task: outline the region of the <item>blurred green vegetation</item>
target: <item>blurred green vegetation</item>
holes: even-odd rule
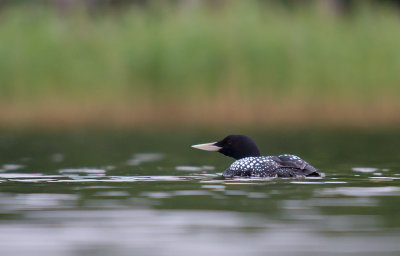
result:
[[[46,7],[22,6],[6,7],[0,14],[0,101],[34,103],[48,98],[113,102],[126,101],[134,105],[145,98],[153,102],[171,101],[198,102],[204,99],[213,100],[222,100],[227,97],[251,102],[283,99],[302,102],[306,101],[357,102],[383,101],[396,103],[400,94],[400,20],[398,10],[382,6],[359,6],[352,14],[340,15],[312,6],[286,9],[278,6],[251,1],[236,1],[229,4],[214,6],[197,6],[160,4],[143,7],[131,7],[124,10],[103,11],[92,13],[79,9],[62,12]]]

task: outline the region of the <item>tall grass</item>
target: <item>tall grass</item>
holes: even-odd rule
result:
[[[15,104],[34,105],[50,99],[77,102],[88,101],[111,106],[115,103],[128,102],[132,105],[174,103],[202,105],[206,103],[227,101],[234,108],[239,101],[262,105],[267,102],[289,102],[300,105],[307,101],[364,104],[371,102],[383,102],[397,104],[400,93],[400,22],[398,11],[388,8],[359,7],[352,15],[337,16],[312,7],[290,10],[253,1],[236,1],[234,3],[216,7],[204,6],[187,7],[169,5],[131,8],[113,13],[92,14],[82,10],[60,13],[50,8],[12,7],[0,12],[0,100],[5,104]]]

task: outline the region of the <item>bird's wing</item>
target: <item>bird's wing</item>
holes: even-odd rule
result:
[[[275,161],[279,164],[280,167],[284,167],[295,168],[299,170],[302,174],[307,176],[315,173],[318,174],[316,169],[298,156],[287,154],[283,154],[285,155],[281,155],[273,157]]]

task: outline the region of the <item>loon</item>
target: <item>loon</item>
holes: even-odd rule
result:
[[[221,174],[225,177],[297,177],[312,176],[317,177],[322,176],[315,168],[297,156],[289,154],[284,154],[276,156],[261,156],[258,148],[255,142],[250,137],[243,135],[230,135],[219,141],[215,142],[202,144],[192,145],[193,148],[209,151],[216,151],[233,158],[237,160]]]

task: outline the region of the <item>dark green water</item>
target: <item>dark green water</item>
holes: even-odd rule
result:
[[[221,133],[201,132],[85,132],[64,133],[0,132],[0,255],[245,255],[400,255],[400,132],[387,131],[373,132],[339,131],[271,132],[248,132],[257,142],[264,155],[288,153],[297,154],[325,173],[326,178],[300,179],[221,179],[220,174],[233,160],[216,153],[199,151],[189,148],[191,144],[214,141],[225,135]]]

